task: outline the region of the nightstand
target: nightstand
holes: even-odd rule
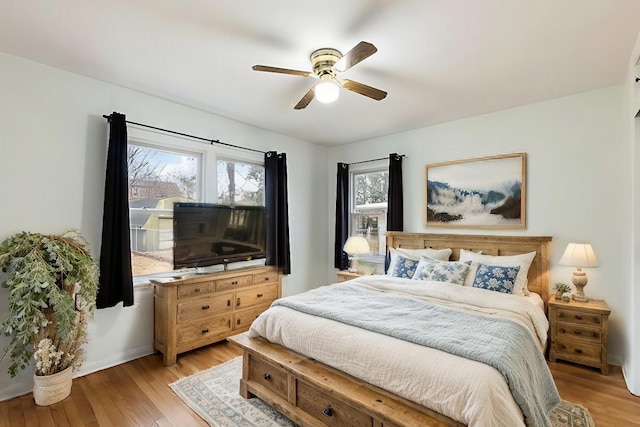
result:
[[[342,282],[356,278],[361,276],[363,276],[359,274],[354,272],[350,272],[346,270],[339,270],[337,274],[337,280],[338,282]]]
[[[611,310],[604,300],[592,300],[585,302],[574,301],[563,302],[552,297],[548,303],[549,310],[550,336],[551,342],[549,356],[551,362],[561,359],[589,366],[600,368],[602,374],[608,375],[607,349],[608,335],[608,318]]]

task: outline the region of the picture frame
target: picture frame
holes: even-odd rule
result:
[[[522,229],[526,227],[526,153],[508,154],[430,164],[426,165],[425,176],[424,219],[426,226],[432,227],[495,229]]]

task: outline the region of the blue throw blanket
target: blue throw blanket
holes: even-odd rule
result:
[[[318,288],[305,293],[276,300],[272,305],[286,307],[305,313],[330,319],[378,333],[433,348],[490,365],[495,368],[503,375],[516,402],[524,413],[526,425],[552,427],[548,416],[550,410],[560,402],[560,397],[550,372],[543,357],[528,330],[522,325],[513,321],[450,308],[413,297],[394,293],[374,292],[354,285],[342,284]]]

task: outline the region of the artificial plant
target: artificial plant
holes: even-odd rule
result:
[[[0,245],[0,269],[9,276],[0,285],[9,290],[8,301],[8,311],[1,324],[1,331],[11,339],[2,357],[9,356],[11,361],[8,371],[12,377],[28,366],[35,349],[41,349],[36,354],[36,375],[45,375],[59,372],[71,366],[78,368],[83,360],[83,345],[86,341],[87,318],[94,314],[98,284],[98,269],[95,262],[86,246],[86,242],[79,232],[73,230],[60,235],[49,235],[27,232],[20,232],[4,240]]]

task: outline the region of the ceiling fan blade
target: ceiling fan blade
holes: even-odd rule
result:
[[[314,99],[315,94],[314,89],[314,87],[313,87],[309,89],[309,90],[294,107],[295,110],[298,110],[306,108],[310,102]]]
[[[254,65],[252,68],[253,70],[258,71],[278,73],[294,75],[305,77],[310,76],[311,72],[274,67],[261,65]]]
[[[379,101],[383,99],[387,96],[387,92],[383,91],[361,83],[346,79],[341,82],[342,86],[346,89],[368,97],[373,99]]]
[[[347,53],[339,60],[334,64],[333,68],[339,72],[343,72],[349,69],[360,62],[377,52],[377,48],[373,44],[363,41],[362,41]]]

